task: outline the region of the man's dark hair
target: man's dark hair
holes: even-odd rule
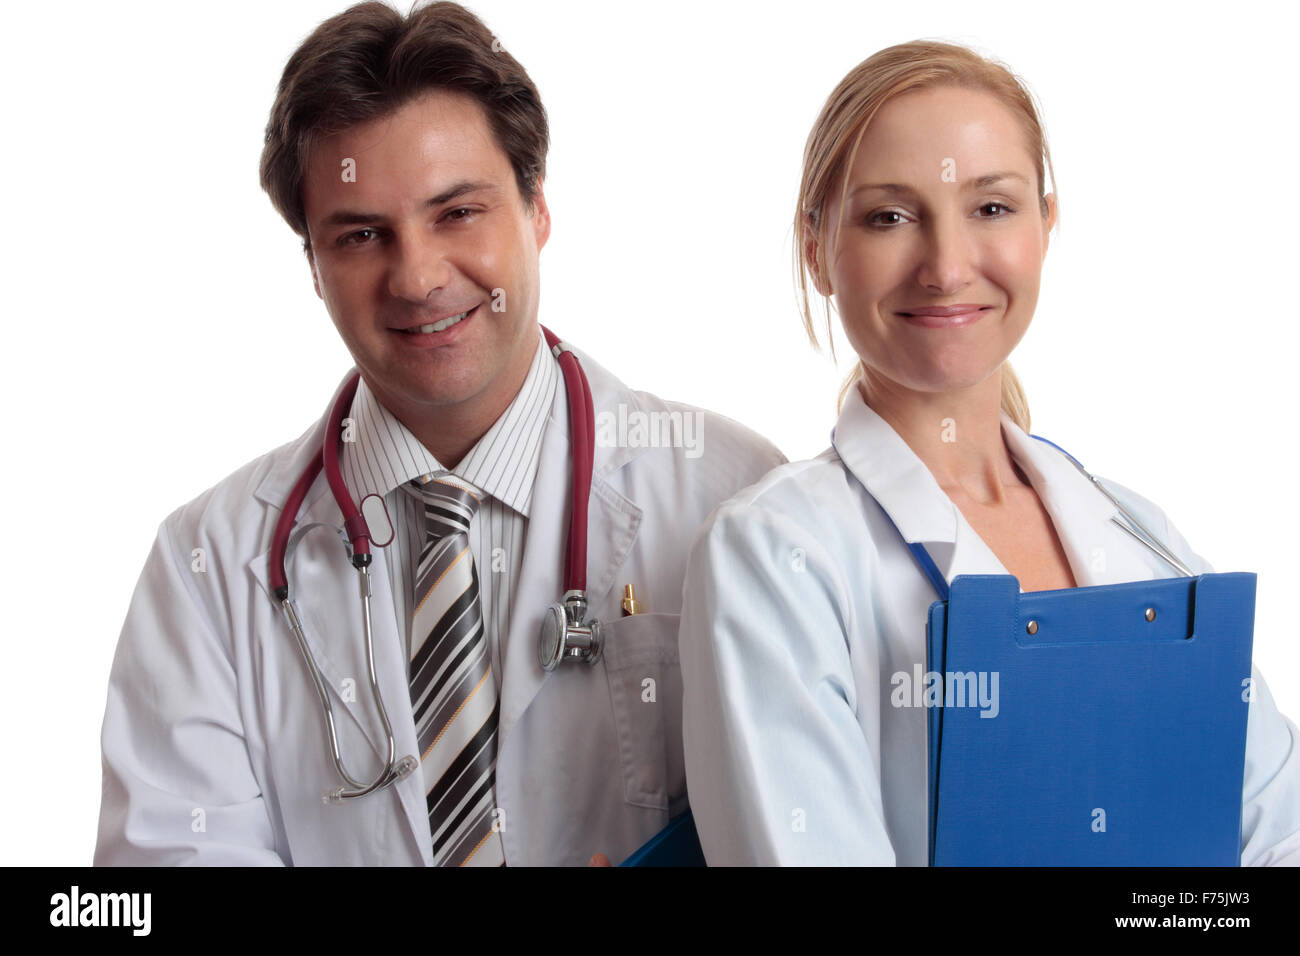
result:
[[[259,179],[276,209],[302,239],[305,252],[311,249],[302,196],[305,164],[313,145],[320,139],[393,112],[431,89],[454,91],[471,96],[484,110],[497,143],[509,159],[527,209],[532,210],[540,180],[544,177],[549,138],[547,117],[537,90],[524,68],[501,46],[480,19],[457,3],[439,2],[412,11],[407,17],[381,2],[363,2],[323,22],[294,52],[283,71],[267,126]]]

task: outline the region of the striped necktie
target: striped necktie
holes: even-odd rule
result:
[[[496,828],[494,773],[499,707],[479,595],[479,584],[467,536],[471,520],[480,504],[479,496],[443,472],[421,484],[419,478],[409,485],[423,502],[425,537],[416,570],[409,679],[428,810],[435,866],[504,866],[504,852],[500,834]]]

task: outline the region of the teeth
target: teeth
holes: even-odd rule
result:
[[[407,331],[411,333],[431,334],[430,333],[442,331],[456,324],[465,318],[471,310],[461,313],[461,314],[449,317],[436,323],[424,325]]]

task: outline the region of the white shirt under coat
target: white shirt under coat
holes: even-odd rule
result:
[[[482,501],[469,526],[469,546],[478,573],[481,609],[498,691],[501,681],[500,648],[509,627],[543,438],[561,373],[557,362],[539,331],[537,349],[524,382],[507,409],[449,472],[479,490]],[[381,550],[387,562],[397,621],[404,622],[408,660],[413,637],[410,631],[415,567],[426,536],[423,501],[405,486],[413,479],[446,470],[427,449],[374,395],[362,378],[349,413],[355,424],[355,441],[341,443],[340,470],[355,502],[372,493],[383,497],[395,534],[392,544]]]
[[[936,594],[889,519],[909,543],[922,542],[949,582],[959,574],[1008,574],[907,443],[853,389],[832,434],[832,447],[814,460],[784,465],[721,507],[699,535],[688,564],[680,640],[684,693],[684,743],[691,805],[709,864],[859,864],[925,866],[927,861],[927,709],[891,705],[891,675],[925,670],[925,619]],[[1117,510],[1059,451],[1027,435],[1003,414],[1004,441],[1051,516],[1079,587],[1171,577],[1175,571],[1109,521]],[[1277,708],[1258,670],[1252,670],[1256,695],[1249,706],[1243,804],[1243,866],[1300,862],[1300,732]],[[1211,570],[1153,503],[1108,481],[1110,491],[1197,574]]]

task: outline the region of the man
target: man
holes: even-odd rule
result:
[[[381,4],[366,2],[323,23],[289,59],[268,124],[261,179],[276,208],[302,238],[314,284],[361,375],[338,432],[321,420],[298,439],[246,466],[164,520],[132,601],[113,666],[103,731],[104,781],[96,864],[585,864],[602,854],[617,863],[686,809],[676,634],[684,565],[694,532],[716,505],[784,460],[770,444],[729,420],[633,392],[581,352],[597,424],[587,532],[586,597],[603,639],[599,658],[543,670],[537,648],[543,610],[565,594],[564,551],[574,479],[584,470],[571,451],[570,388],[538,328],[538,259],[551,227],[542,185],[548,136],[544,109],[528,75],[472,14],[449,2],[401,15]],[[392,729],[394,761],[411,754],[410,773],[365,795],[321,800],[341,785],[313,676],[282,612],[270,555],[274,528],[303,469],[332,443],[352,502],[383,500],[384,510],[366,509],[375,546],[394,536],[370,563],[374,672]],[[318,476],[302,500],[287,578],[353,791],[382,776],[391,749],[371,690],[358,579],[334,531],[344,521],[325,476]]]

